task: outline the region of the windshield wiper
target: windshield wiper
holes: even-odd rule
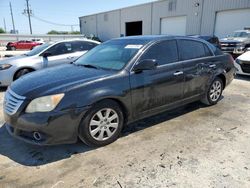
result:
[[[88,64],[75,64],[79,66],[85,66],[83,67],[90,68],[99,69],[99,67],[94,65]]]

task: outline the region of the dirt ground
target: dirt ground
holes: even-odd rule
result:
[[[250,187],[250,78],[239,77],[224,91],[224,97],[217,106],[205,107],[199,103],[194,103],[178,109],[158,115],[130,125],[125,129],[122,137],[114,143],[108,146],[96,149],[87,147],[80,142],[76,144],[47,147],[32,146],[12,138],[7,133],[5,128],[1,126],[4,122],[2,114],[0,117],[0,187],[84,187],[110,187],[114,188],[161,187],[191,187],[246,188]],[[0,106],[2,103],[3,90],[0,94]]]

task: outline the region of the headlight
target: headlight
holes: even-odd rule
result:
[[[64,94],[56,94],[58,95],[54,95],[42,97],[32,100],[26,109],[26,113],[43,112],[47,112],[51,111],[56,108],[56,107],[64,96]]]
[[[13,65],[7,64],[1,64],[0,66],[0,70],[4,70],[8,69]]]

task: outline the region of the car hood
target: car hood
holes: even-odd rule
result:
[[[242,42],[246,41],[246,38],[232,37],[228,37],[230,38],[224,38],[219,41],[221,42]]]
[[[242,61],[249,62],[250,65],[250,51],[248,51],[246,52],[237,58],[238,59]]]
[[[49,95],[59,93],[64,93],[74,87],[79,85],[83,86],[87,84],[92,81],[94,81],[113,74],[115,71],[99,69],[86,68],[81,66],[77,66],[72,64],[66,64],[68,65],[63,65],[52,68],[49,68],[34,72],[24,76],[19,79],[11,84],[10,88],[17,94],[32,99],[37,97]]]
[[[19,55],[17,56],[11,57],[1,60],[0,59],[0,64],[12,64],[22,61],[22,62],[28,60],[32,58],[32,56]]]

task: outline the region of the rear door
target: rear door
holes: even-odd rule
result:
[[[180,39],[179,41],[178,39],[178,45],[180,57],[182,61],[183,65],[185,83],[184,86],[184,99],[192,98],[193,97],[197,96],[197,97],[205,92],[207,84],[208,84],[209,80],[214,73],[214,69],[215,70],[218,63],[206,44],[202,42],[198,41],[184,39]]]
[[[183,82],[184,80],[182,63],[179,62],[177,46],[176,40],[168,40],[164,41],[158,42],[152,46],[140,57],[139,61],[147,59],[155,59],[158,64],[157,68],[154,70],[148,70],[138,73],[132,71],[130,76],[132,101],[133,109],[137,109],[136,110],[133,115],[142,115],[161,107],[174,103],[181,100],[183,96]]]

